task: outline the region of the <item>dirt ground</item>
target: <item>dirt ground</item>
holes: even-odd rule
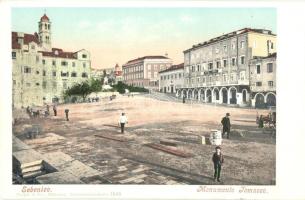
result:
[[[276,141],[273,130],[267,128],[261,129],[257,128],[256,119],[257,114],[266,114],[268,110],[260,110],[219,106],[202,104],[185,104],[174,102],[156,100],[147,96],[136,96],[132,97],[118,96],[115,100],[104,99],[100,102],[77,104],[67,104],[58,106],[58,116],[54,117],[51,109],[51,117],[35,120],[27,120],[15,124],[14,133],[17,137],[41,153],[53,151],[61,151],[102,172],[104,177],[116,184],[214,184],[237,185],[275,185]],[[215,146],[206,144],[199,144],[200,136],[208,137],[211,131],[215,129],[222,130],[220,120],[228,111],[231,115],[232,134],[230,139],[223,139],[221,147],[225,160],[221,175],[222,183],[213,182],[213,164],[211,159]],[[160,140],[169,141],[177,146],[168,148],[189,153],[192,157],[185,158],[147,147],[147,143],[160,143]],[[37,123],[42,126],[43,132],[35,139],[27,139],[22,132],[22,127],[26,124],[32,124]],[[119,116],[124,111],[128,120],[125,134],[121,134],[118,125]],[[107,134],[126,139],[128,141],[120,142],[94,136],[97,134]],[[65,121],[64,109],[70,109],[70,122]],[[132,175],[131,171],[137,173]]]

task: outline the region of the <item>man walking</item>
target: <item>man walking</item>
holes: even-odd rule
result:
[[[57,109],[56,104],[53,104],[53,108],[54,116],[57,116]]]
[[[223,125],[223,129],[222,136],[223,138],[226,132],[227,134],[227,139],[229,139],[230,131],[231,124],[230,123],[230,117],[229,119],[230,113],[226,113],[226,116],[222,118],[221,123]]]
[[[65,109],[66,121],[69,121],[69,109]]]
[[[224,162],[223,154],[221,153],[221,149],[218,145],[215,149],[216,151],[213,155],[212,159],[214,166],[214,181],[218,180],[216,181],[220,182],[221,181],[220,178],[221,167]]]
[[[125,123],[128,123],[127,118],[125,115],[125,113],[122,113],[119,119],[119,123],[121,128],[121,133],[125,133],[124,132]]]

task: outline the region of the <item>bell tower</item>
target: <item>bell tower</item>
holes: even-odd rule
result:
[[[43,50],[47,51],[51,51],[52,47],[51,42],[51,23],[47,15],[45,13],[41,18],[39,22],[38,21],[39,27],[39,40],[41,47],[42,45]]]

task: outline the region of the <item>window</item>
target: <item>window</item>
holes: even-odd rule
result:
[[[16,80],[13,80],[13,85],[16,85]]]
[[[224,45],[224,52],[227,52],[227,45]]]
[[[36,74],[39,74],[39,71],[36,71]]]
[[[208,65],[208,69],[211,70],[213,69],[213,63],[209,63]]]
[[[35,49],[35,45],[31,45],[31,49],[34,50]]]
[[[16,52],[12,52],[12,59],[16,59]]]
[[[200,65],[197,65],[197,71],[200,71]]]
[[[227,77],[224,73],[223,77],[223,81],[226,82],[227,81]]]
[[[83,68],[87,67],[86,66],[86,63],[83,63]]]
[[[53,71],[52,74],[55,78],[56,76],[56,71]]]
[[[236,64],[236,58],[232,58],[231,62],[232,66],[235,66]]]
[[[181,73],[179,73],[179,80],[181,77]]]
[[[43,89],[46,89],[47,83],[45,80],[42,84]]]
[[[223,60],[223,67],[227,67],[227,60]]]
[[[268,73],[272,73],[273,71],[273,63],[268,63],[267,66],[267,71]]]
[[[39,86],[40,84],[41,83],[36,83],[36,86]]]
[[[245,41],[241,41],[240,44],[240,48],[242,48],[243,49],[245,45]]]
[[[67,72],[61,72],[61,76],[64,77],[70,76],[69,75],[69,73]]]
[[[82,58],[87,58],[87,55],[86,54],[82,54]]]
[[[75,67],[75,62],[72,62],[72,67]]]
[[[256,82],[256,86],[260,87],[261,85],[262,87],[262,82]]]
[[[268,81],[268,85],[269,87],[273,87],[273,81]]]
[[[240,59],[241,64],[245,64],[245,56],[241,56]]]
[[[202,79],[203,84],[204,82],[205,84],[205,80],[206,80],[204,76]]]
[[[259,74],[260,74],[261,69],[260,66],[261,65],[256,65],[256,73]]]
[[[44,65],[46,64],[46,63],[44,59],[42,61],[43,66]]]
[[[231,49],[235,50],[233,49],[235,49],[235,44],[233,42],[231,45]]]
[[[177,79],[177,74],[175,74],[175,79]]]
[[[62,61],[61,64],[63,66],[67,66],[69,64],[65,61]]]
[[[85,78],[89,77],[88,76],[87,73],[82,73],[82,77]]]
[[[25,68],[24,66],[24,73],[31,73],[31,68],[26,66]]]
[[[46,76],[46,72],[47,71],[43,70],[43,76]]]
[[[217,69],[221,67],[221,62],[219,61],[216,62]]]
[[[63,82],[63,88],[66,89],[67,89],[67,83],[65,82]]]
[[[52,66],[56,66],[56,61],[54,59],[52,62]]]

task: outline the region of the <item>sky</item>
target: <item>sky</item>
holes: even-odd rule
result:
[[[49,18],[52,24],[52,47],[61,48],[66,51],[77,51],[81,49],[87,49],[91,54],[92,68],[107,68],[114,67],[117,62],[120,66],[129,60],[148,55],[163,55],[168,54],[168,57],[172,59],[174,64],[178,64],[183,62],[183,51],[197,44],[218,36],[246,27],[253,28],[263,28],[271,30],[276,33],[277,16],[275,8],[168,8],[155,7],[153,8],[108,8],[104,7],[96,8],[63,8],[57,7],[39,8],[19,7],[12,9],[11,15],[12,31],[18,31],[26,33],[31,33],[38,32],[38,22],[45,12]]]

